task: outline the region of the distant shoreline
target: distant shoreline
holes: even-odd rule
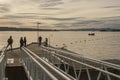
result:
[[[5,27],[0,27],[0,31],[94,31],[107,32],[120,32],[120,29],[116,29],[106,28],[90,28],[76,29],[41,29],[27,28],[19,28]]]

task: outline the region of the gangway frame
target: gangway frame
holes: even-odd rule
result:
[[[42,46],[43,48],[44,49],[45,49],[48,54],[54,54],[54,56],[58,57],[56,58],[60,60],[61,57],[61,62],[65,62],[63,63],[66,64],[66,61],[63,60],[68,59],[69,61],[73,61],[75,63],[80,64],[84,66],[89,67],[87,68],[86,69],[87,75],[89,79],[87,80],[91,80],[89,72],[89,68],[91,68],[96,70],[100,72],[99,73],[96,80],[100,80],[101,74],[102,73],[106,74],[107,79],[110,80],[111,80],[111,77],[110,76],[116,77],[118,80],[120,79],[120,75],[113,73],[108,71],[108,68],[112,68],[115,69],[120,70],[120,66],[119,65],[104,61],[99,60],[86,57],[82,57],[84,56],[81,57],[80,55],[77,54],[73,54],[69,52],[60,50],[47,47]],[[92,65],[85,63],[84,60],[88,60],[92,62],[97,63],[101,65],[101,67],[96,67]],[[81,58],[83,62],[76,60],[70,57],[64,56],[61,54],[68,54],[77,58]],[[76,79],[81,78],[79,77],[81,76],[76,74],[76,71],[74,70],[75,74],[75,77]],[[73,67],[75,69],[75,65],[73,64],[72,63]],[[80,74],[81,74],[81,68],[79,73]],[[68,72],[67,70],[66,72]]]
[[[46,69],[45,66],[42,65],[43,62],[45,64],[58,74],[60,76],[62,76],[60,77],[64,80],[76,80],[74,78],[68,75],[68,76],[63,73],[48,63],[36,55],[34,55],[36,54],[24,47],[21,49],[22,53],[21,51],[21,56],[23,59],[24,66],[29,78],[30,78],[30,80],[39,80],[35,78],[34,77],[35,73],[33,74],[31,74],[30,70],[31,71],[28,65],[30,65],[26,63],[30,63],[28,62],[32,59],[33,61],[37,63],[39,66],[39,68],[40,66],[42,70],[46,72],[44,73],[48,73],[46,74],[52,79],[51,80],[58,80],[57,77],[53,76],[55,75],[50,73],[52,72],[48,72],[50,71]],[[28,55],[31,59],[28,60],[25,60],[29,57],[25,58],[25,54],[23,58],[23,56],[24,52],[23,54],[24,51],[27,55],[27,57]],[[41,79],[43,80],[47,80],[47,79]],[[32,71],[34,71],[33,69]],[[50,80],[49,78],[48,80],[49,80]],[[38,60],[39,60],[39,61],[38,62]],[[40,62],[41,62],[41,63],[40,64]],[[31,66],[32,66],[32,65],[31,64]],[[34,67],[34,66],[33,65],[33,67]],[[34,78],[35,79],[33,79],[33,78]],[[60,79],[59,78],[59,80],[60,80]]]

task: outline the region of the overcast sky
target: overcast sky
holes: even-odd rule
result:
[[[63,28],[67,29],[72,28],[119,28],[120,30],[120,0],[0,0],[0,27],[27,27],[32,28],[30,27],[36,28],[37,24],[37,22],[40,22],[40,28],[55,28],[59,29]]]

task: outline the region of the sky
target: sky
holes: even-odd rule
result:
[[[7,27],[30,28],[36,28],[38,22],[40,23],[39,25],[41,29],[47,28],[48,29],[69,29],[88,28],[111,28],[120,29],[120,0],[0,0],[0,27]]]

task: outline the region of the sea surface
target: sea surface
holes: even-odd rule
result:
[[[40,31],[39,33],[34,31],[33,32],[25,31],[24,32],[18,31],[1,31],[0,34],[0,49],[1,49],[5,46],[7,45],[7,40],[11,34],[11,37],[12,35],[14,41],[13,46],[14,48],[19,47],[19,43],[20,37],[22,37],[26,36],[27,40],[27,44],[29,44],[33,42],[37,42],[37,38],[38,34],[37,36],[38,33],[40,37],[41,35],[43,39],[42,41],[44,42],[46,37],[47,38],[49,39],[49,44],[55,47],[59,47],[60,48],[64,46],[67,49],[77,53],[83,56],[99,59],[120,59],[120,32],[94,32],[95,34],[95,36],[90,36],[87,34],[91,32],[83,31],[52,31],[54,32],[50,31]]]

